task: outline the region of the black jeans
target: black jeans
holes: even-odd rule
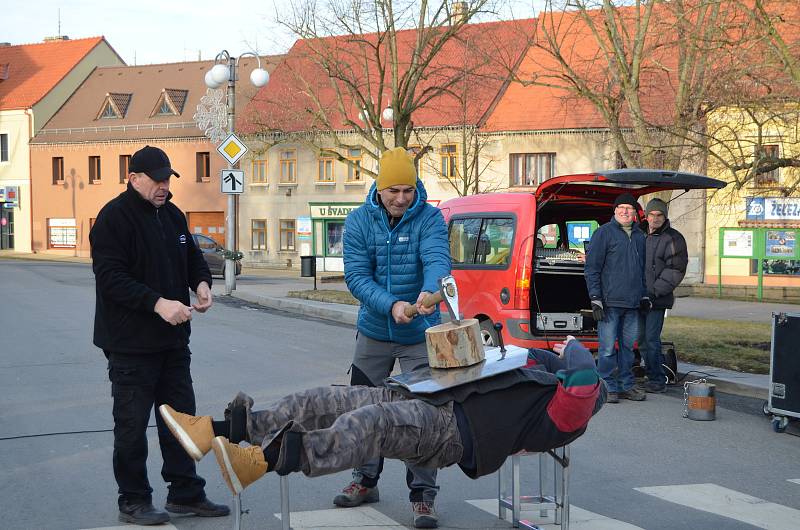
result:
[[[148,449],[146,430],[153,406],[168,404],[176,410],[189,414],[195,414],[195,399],[190,372],[191,355],[189,349],[185,347],[179,349],[150,354],[128,354],[107,352],[109,376],[112,386],[114,429],[113,469],[118,486],[120,505],[151,501],[152,489],[148,481],[146,464]],[[159,414],[155,413],[160,446],[163,459],[162,478],[170,484],[167,502],[186,503],[201,500],[205,497],[204,489],[205,481],[196,474],[195,463],[168,430]]]

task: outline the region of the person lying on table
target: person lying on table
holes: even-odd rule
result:
[[[525,367],[430,394],[415,394],[388,381],[386,387],[340,386],[320,387],[292,394],[277,401],[262,411],[252,411],[253,400],[240,392],[226,409],[223,421],[214,421],[211,416],[189,416],[164,405],[158,409],[168,427],[191,457],[198,461],[213,448],[224,479],[231,491],[236,494],[271,470],[283,475],[299,471],[312,478],[352,468],[372,458],[386,457],[429,468],[442,468],[456,464],[472,479],[495,472],[509,456],[521,451],[541,452],[568,444],[584,433],[590,419],[605,403],[607,391],[597,372],[591,353],[574,337],[568,336],[565,341],[554,346],[555,354],[547,350],[530,349]],[[250,442],[251,446],[239,447],[241,441]]]

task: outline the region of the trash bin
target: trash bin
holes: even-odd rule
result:
[[[316,256],[301,256],[301,277],[316,277]]]

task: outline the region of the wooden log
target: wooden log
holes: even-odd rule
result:
[[[459,323],[449,322],[428,328],[425,333],[429,364],[433,368],[453,368],[469,366],[483,361],[485,357],[480,334],[480,326],[477,319],[464,319]]]

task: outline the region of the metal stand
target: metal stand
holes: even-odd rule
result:
[[[498,471],[498,516],[502,519],[507,519],[507,510],[511,508],[512,516],[511,522],[514,528],[523,528],[531,530],[540,530],[539,526],[530,521],[520,519],[521,510],[539,511],[539,518],[544,519],[546,523],[558,525],[563,530],[569,530],[569,498],[568,494],[569,478],[569,445],[542,453],[523,453],[511,456]],[[537,495],[531,496],[520,495],[520,458],[538,455],[539,487]],[[553,458],[553,486],[552,495],[544,495],[547,455]],[[511,490],[509,494],[505,470],[511,466]]]
[[[288,476],[280,476],[280,483],[281,507],[281,530],[291,530],[290,517],[289,497]],[[249,510],[242,510],[241,495],[234,495],[234,530],[241,530],[241,515],[249,513]]]

